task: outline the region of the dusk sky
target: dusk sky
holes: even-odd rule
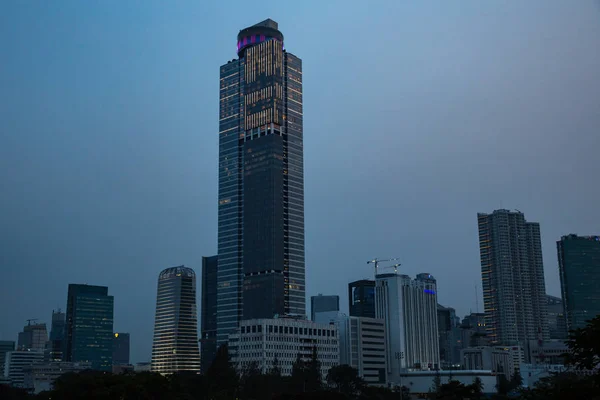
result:
[[[196,270],[200,289],[201,257],[217,254],[217,187],[219,66],[236,57],[237,31],[267,18],[276,20],[285,37],[285,48],[303,60],[306,248],[307,298],[318,293],[341,295],[342,311],[347,311],[347,282],[374,276],[366,261],[374,257],[399,257],[404,274],[432,273],[438,281],[439,303],[456,308],[460,317],[476,308],[475,284],[479,293],[479,310],[483,312],[476,213],[502,208],[521,210],[529,221],[540,222],[548,294],[560,295],[555,241],[565,234],[600,234],[600,0],[478,1],[224,1],[14,1],[0,3],[0,339],[15,340],[30,317],[50,324],[52,308],[66,308],[68,283],[106,285],[115,299],[115,331],[131,332],[132,362],[150,361],[158,273],[164,268],[184,264]]]

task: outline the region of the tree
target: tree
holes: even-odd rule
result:
[[[318,357],[317,347],[313,346],[311,358],[306,368],[306,390],[312,392],[320,390],[322,386],[321,363]]]
[[[264,377],[259,369],[256,361],[252,361],[242,370],[241,385],[241,397],[244,399],[254,399],[263,398],[267,394],[262,392],[268,389],[264,384]]]
[[[600,367],[600,314],[594,318],[588,321],[586,327],[570,331],[569,338],[566,343],[570,351],[565,355],[567,364],[573,366],[578,369],[582,369],[593,370]]]
[[[231,363],[227,345],[223,344],[218,349],[214,359],[206,374],[206,378],[209,385],[210,391],[216,398],[221,398],[225,399],[234,398],[238,387],[239,381],[237,372]]]
[[[469,385],[469,390],[470,388],[472,395],[471,393],[470,399],[473,400],[481,399],[484,397],[483,392],[483,384],[481,378],[477,377],[476,377],[471,385]]]
[[[362,378],[358,375],[358,371],[354,368],[348,365],[339,365],[330,368],[327,377],[327,383],[337,391],[347,396],[352,396],[358,393],[364,385]]]
[[[273,376],[274,377],[281,377],[281,370],[278,358],[275,356],[270,370],[269,371],[269,375]]]
[[[306,366],[304,361],[303,361],[300,353],[298,353],[295,361],[292,366],[292,370],[290,386],[295,393],[298,393],[306,391]]]
[[[523,380],[521,374],[517,371],[515,371],[511,378],[509,386],[509,391],[512,391],[518,389],[522,386],[523,382]]]

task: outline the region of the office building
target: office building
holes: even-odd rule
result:
[[[43,351],[48,340],[46,325],[45,323],[39,324],[31,324],[31,320],[29,320],[27,325],[24,327],[23,332],[18,333],[18,350],[26,350]]]
[[[130,334],[128,333],[116,332],[118,333],[114,333],[113,340],[113,344],[112,361],[113,365],[130,365]]]
[[[566,327],[568,331],[585,327],[588,321],[600,314],[600,236],[579,236],[571,234],[561,238],[557,243],[557,247],[562,300],[563,300],[566,319]]]
[[[437,311],[437,292],[435,279],[429,274],[418,274],[416,279],[412,280],[409,276],[393,273],[376,275],[376,318],[386,320],[386,337],[388,377],[388,382],[398,384],[400,373],[408,369],[413,370],[434,370],[439,368],[440,364]]]
[[[4,375],[13,387],[28,389],[25,385],[24,378],[24,368],[36,363],[43,362],[44,356],[44,351],[24,350],[18,350],[16,351],[11,351],[6,353],[5,360]]]
[[[291,318],[276,318],[272,319],[243,320],[237,330],[229,336],[228,348],[233,364],[239,372],[251,363],[256,363],[260,371],[267,373],[273,365],[273,361],[277,358],[282,376],[290,376],[292,372],[292,367],[298,356],[304,361],[310,361],[313,353],[313,348],[316,347],[319,360],[321,364],[321,375],[324,380],[330,368],[339,364],[339,342],[338,331],[335,325],[319,324],[310,321]]]
[[[305,263],[303,145],[302,68],[301,59],[284,50],[283,37],[275,21],[268,19],[240,31],[238,35],[237,58],[221,66],[220,73],[218,236],[218,275],[217,342],[223,344],[242,319],[270,318],[276,315],[294,314],[305,315]]]
[[[340,364],[349,365],[356,369],[359,375],[367,384],[374,385],[385,385],[387,381],[387,356],[385,334],[385,323],[383,320],[363,317],[353,317],[343,316],[336,323],[339,333]]]
[[[539,223],[526,222],[524,214],[518,211],[496,210],[492,214],[478,213],[478,224],[484,303],[487,335],[491,344],[514,345],[533,339],[549,339],[547,320],[547,305]]]
[[[360,317],[375,318],[375,281],[371,280],[359,280],[348,284],[349,312],[350,316]]]
[[[456,366],[461,364],[460,350],[462,349],[462,329],[460,328],[459,319],[456,315],[455,309],[450,307],[445,307],[438,304],[437,307],[438,331],[440,355],[440,366],[444,369]]]
[[[45,357],[46,361],[62,361],[65,346],[66,314],[60,311],[60,308],[57,312],[53,310],[50,336],[46,346],[46,355]]]
[[[316,296],[311,296],[311,320],[314,321],[315,313],[320,312],[339,311],[339,296],[335,295],[325,295],[319,294]]]
[[[561,298],[549,295],[547,295],[547,316],[550,340],[565,340],[567,336],[566,319],[564,311],[564,306]]]
[[[218,268],[218,256],[202,257],[202,262],[201,291],[202,295],[201,308],[201,337],[200,341],[201,363],[201,370],[204,374],[213,362],[217,349],[216,339],[217,329],[217,288],[218,282],[217,278]]]
[[[485,323],[485,313],[471,313],[464,317],[460,326],[461,334],[461,348],[475,347],[488,346],[490,343],[487,334]]]
[[[108,296],[108,287],[82,284],[69,284],[68,289],[66,320],[66,340],[64,360],[68,362],[90,362],[94,370],[111,371],[112,365],[114,296]]]
[[[88,362],[75,363],[71,362],[41,362],[39,363],[30,364],[23,367],[23,387],[24,387],[31,391],[36,395],[43,391],[49,391],[53,389],[54,380],[67,373],[78,373],[91,368],[93,366]]]
[[[198,345],[196,295],[196,275],[192,269],[182,266],[165,269],[159,274],[157,296],[154,335],[152,351],[151,371],[166,374],[184,371],[200,372],[200,357]]]
[[[10,352],[15,350],[15,342],[13,341],[6,341],[2,340],[4,341],[0,341],[0,376],[4,376],[4,369],[6,353]]]

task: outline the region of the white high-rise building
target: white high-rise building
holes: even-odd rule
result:
[[[269,372],[276,357],[283,376],[291,375],[293,365],[299,353],[302,361],[309,361],[316,346],[318,358],[321,363],[321,373],[324,380],[330,368],[339,364],[339,341],[338,330],[335,325],[315,323],[311,321],[288,318],[274,318],[266,319],[242,320],[237,330],[229,336],[228,346],[231,359],[237,369],[242,370],[253,362],[257,364],[258,369],[264,373]]]
[[[436,282],[432,275],[425,273],[419,274],[413,281],[409,276],[393,273],[376,275],[376,318],[385,320],[386,330],[387,364],[388,382],[397,383],[400,379],[400,373],[409,370],[434,370],[440,367],[437,314],[437,293]]]

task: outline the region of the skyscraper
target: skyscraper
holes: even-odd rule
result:
[[[486,329],[490,343],[506,345],[524,343],[528,340],[549,339],[549,333],[547,323],[547,305],[539,224],[526,221],[523,213],[517,211],[513,212],[501,209],[490,214],[478,213],[478,222],[484,305],[486,317]]]
[[[201,361],[201,369],[204,374],[211,365],[217,350],[216,340],[217,328],[217,284],[218,256],[202,257],[202,284],[201,319],[201,337],[200,341]]]
[[[113,365],[130,365],[130,333],[116,332],[113,338],[113,350],[112,357]]]
[[[305,314],[304,188],[303,161],[302,63],[299,58],[285,51],[283,44],[283,36],[274,20],[269,19],[239,31],[237,40],[237,58],[221,66],[220,73],[218,251],[218,279],[217,340],[221,343],[227,341],[227,335],[236,329],[241,319],[266,318],[286,314]]]
[[[62,361],[65,345],[65,339],[66,317],[65,313],[61,312],[59,308],[58,312],[53,310],[52,315],[52,320],[49,341],[47,345],[47,359],[51,361]]]
[[[28,321],[28,325],[24,326],[23,332],[20,332],[18,336],[18,350],[27,350],[44,351],[46,343],[48,339],[47,331],[45,323],[39,324],[31,324],[31,320]]]
[[[408,276],[394,273],[376,275],[376,310],[377,318],[385,321],[388,376],[388,381],[392,383],[400,383],[400,374],[407,369],[426,370],[434,370],[440,367],[440,359],[438,333],[437,304],[437,292],[435,279],[429,274],[424,273],[420,274],[413,280]]]
[[[194,270],[181,266],[164,269],[159,275],[157,294],[156,311],[152,354],[151,371],[163,374],[169,374],[182,371],[192,371],[196,372],[200,370],[200,358],[198,345],[196,295],[196,276]]]
[[[561,238],[557,245],[561,291],[566,317],[566,327],[569,331],[586,326],[586,321],[600,315],[600,236],[579,236],[571,234]]]
[[[339,311],[339,296],[335,295],[324,295],[320,294],[316,296],[311,296],[311,319],[314,323],[315,319],[315,313],[322,312]]]
[[[375,281],[371,280],[359,280],[348,284],[348,290],[349,310],[350,316],[373,318],[375,318]]]
[[[81,284],[69,284],[68,291],[66,322],[66,334],[65,361],[76,362],[90,362],[94,370],[112,371],[112,350],[113,328],[114,297],[108,295],[108,288],[103,286],[96,286]]]

